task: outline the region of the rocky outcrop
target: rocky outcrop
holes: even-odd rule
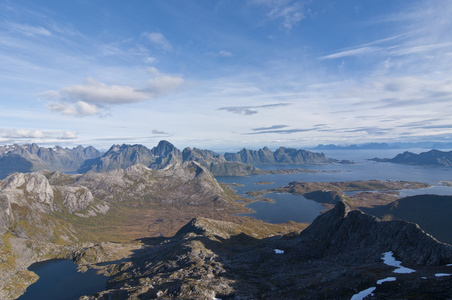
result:
[[[300,248],[308,255],[319,257],[334,255],[341,253],[358,253],[363,252],[367,255],[376,255],[388,251],[392,251],[403,261],[411,265],[441,265],[452,261],[452,246],[441,243],[425,232],[416,224],[400,220],[388,221],[383,221],[358,210],[351,211],[345,202],[341,201],[333,209],[315,219],[311,226],[300,234]]]
[[[435,166],[452,167],[452,151],[447,152],[436,150],[430,150],[430,151],[417,154],[407,151],[398,155],[391,159],[387,158],[383,159],[377,158],[371,159],[378,162],[387,162],[403,164],[419,165],[430,166]]]
[[[274,152],[265,146],[263,149],[255,150],[249,150],[245,148],[237,153],[225,153],[224,157],[226,160],[240,162],[253,165],[274,164],[318,164],[338,162],[338,161],[327,158],[324,153],[316,153],[304,150],[299,150],[291,148],[280,147]]]
[[[151,150],[146,147],[142,145],[128,145],[124,144],[122,145],[114,145],[104,154],[100,157],[94,160],[86,161],[84,165],[78,170],[78,173],[85,173],[89,171],[101,172],[105,172],[117,169],[123,169],[127,168],[136,164],[141,164],[148,165],[155,161],[155,157]]]

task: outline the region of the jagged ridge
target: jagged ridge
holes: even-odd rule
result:
[[[36,144],[29,145],[24,145],[0,146],[0,179],[3,179],[10,174],[17,172],[22,172],[22,173],[46,169],[64,172],[73,172],[79,169],[85,161],[99,157],[102,154],[92,146],[86,147],[78,146],[71,149],[58,146],[51,148],[40,147]]]
[[[426,234],[417,225],[402,221],[383,221],[359,211],[351,211],[344,202],[339,202],[334,209],[317,218],[309,227],[298,236],[286,237],[272,237],[259,240],[250,236],[251,229],[236,224],[201,218],[193,219],[172,238],[163,240],[151,240],[131,261],[118,266],[119,272],[111,279],[107,290],[86,299],[102,299],[106,297],[133,298],[150,298],[165,297],[191,299],[291,299],[348,299],[359,290],[375,284],[377,280],[393,275],[393,268],[383,264],[381,257],[383,252],[392,251],[405,265],[416,269],[419,277],[434,278],[427,280],[403,280],[404,290],[394,289],[390,295],[394,298],[402,298],[422,290],[422,295],[446,298],[452,296],[450,289],[451,277],[435,278],[434,273],[449,267],[436,266],[452,262],[452,246],[440,243]],[[284,254],[276,254],[274,249],[282,249]]]

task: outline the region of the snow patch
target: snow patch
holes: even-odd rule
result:
[[[452,266],[452,264],[448,264],[445,266]]]
[[[278,254],[284,254],[284,250],[274,249],[275,253]]]
[[[452,274],[442,273],[438,273],[434,275],[437,277],[451,276]]]
[[[379,285],[383,283],[384,282],[396,281],[396,277],[386,277],[388,278],[378,280],[377,283]]]
[[[371,287],[367,289],[360,292],[359,293],[352,296],[351,300],[361,300],[370,295],[372,295],[372,292],[377,288],[375,287]]]
[[[407,274],[411,273],[416,272],[415,270],[411,269],[401,266],[401,262],[396,260],[393,256],[393,252],[391,251],[383,253],[384,254],[382,258],[385,264],[389,266],[398,267],[392,272],[402,274]]]

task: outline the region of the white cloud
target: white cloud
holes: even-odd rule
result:
[[[75,133],[76,132],[69,131],[67,131],[63,133],[64,134],[60,136],[59,139],[65,140],[76,139],[77,139],[77,137]]]
[[[82,117],[94,115],[100,115],[100,112],[97,106],[81,101],[76,102],[78,103],[60,102],[50,102],[47,104],[47,108],[52,111],[57,112],[63,115],[72,116]]]
[[[184,79],[179,76],[174,76],[161,73],[155,68],[151,67],[148,72],[154,77],[148,80],[147,84],[144,88],[138,89],[129,86],[121,85],[108,85],[92,78],[87,78],[83,84],[64,87],[59,91],[52,90],[44,92],[39,95],[43,99],[48,100],[47,107],[50,110],[64,115],[82,117],[96,115],[102,115],[102,111],[108,110],[110,106],[124,104],[141,102],[160,97],[179,91],[184,86]]]
[[[183,86],[184,82],[183,78],[179,77],[172,76],[166,75],[162,75],[149,80],[147,89],[145,90],[147,94],[151,95],[154,98],[167,95],[172,92],[179,90]]]
[[[26,140],[30,139],[34,140],[38,139],[39,140],[58,139],[63,140],[73,139],[77,139],[76,133],[72,131],[48,130],[26,129],[8,129],[0,128],[0,139],[10,142],[14,139],[19,140]]]
[[[147,100],[150,96],[133,88],[128,86],[108,85],[100,82],[92,78],[88,78],[83,85],[75,85],[63,88],[60,94],[62,98],[67,98],[64,100],[80,100],[86,102],[100,104],[118,104],[136,102]]]
[[[142,35],[147,38],[153,43],[162,49],[166,51],[171,51],[172,49],[172,47],[168,40],[163,36],[163,34],[156,32],[148,33],[150,32],[146,32],[142,34]]]

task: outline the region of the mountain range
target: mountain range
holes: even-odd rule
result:
[[[92,146],[86,147],[79,146],[71,149],[58,146],[51,148],[40,147],[36,144],[31,144],[29,145],[20,145],[0,146],[0,179],[6,178],[6,176],[15,172],[28,172],[41,170],[45,169],[63,172],[73,172],[79,169],[86,160],[93,159],[98,157],[102,154]]]
[[[124,169],[137,164],[142,164],[152,169],[161,169],[178,162],[196,161],[217,176],[239,176],[262,173],[262,171],[253,165],[270,164],[297,164],[301,165],[314,164],[335,163],[340,161],[327,158],[324,154],[290,148],[281,147],[274,152],[265,147],[259,150],[252,150],[244,149],[235,154],[229,153],[222,155],[209,150],[187,147],[181,151],[168,141],[162,140],[157,146],[150,149],[143,145],[114,145],[103,154],[91,146],[85,148],[81,146],[72,149],[59,147],[48,148],[40,147],[36,144],[4,146],[0,146],[0,180],[15,172],[29,172],[43,170],[77,173],[96,172],[104,172],[119,169]]]
[[[337,160],[329,159],[322,153],[316,153],[304,150],[299,150],[292,148],[280,147],[274,152],[267,147],[257,150],[249,150],[245,148],[236,153],[225,153],[224,157],[228,161],[233,161],[240,162],[252,165],[277,164],[312,164],[331,163],[338,162]]]
[[[430,166],[435,166],[452,167],[452,151],[447,152],[436,150],[430,150],[430,151],[417,154],[407,151],[403,153],[396,155],[393,159],[386,158],[382,159],[378,158],[371,159],[378,162],[387,162],[403,164],[419,165]]]
[[[320,144],[314,147],[306,149],[319,151],[328,150],[358,150],[381,149],[411,149],[415,148],[422,149],[452,149],[452,143],[450,142],[400,142],[384,143],[380,143],[372,142],[374,143],[354,144],[345,146],[341,145],[327,144],[329,145]]]

